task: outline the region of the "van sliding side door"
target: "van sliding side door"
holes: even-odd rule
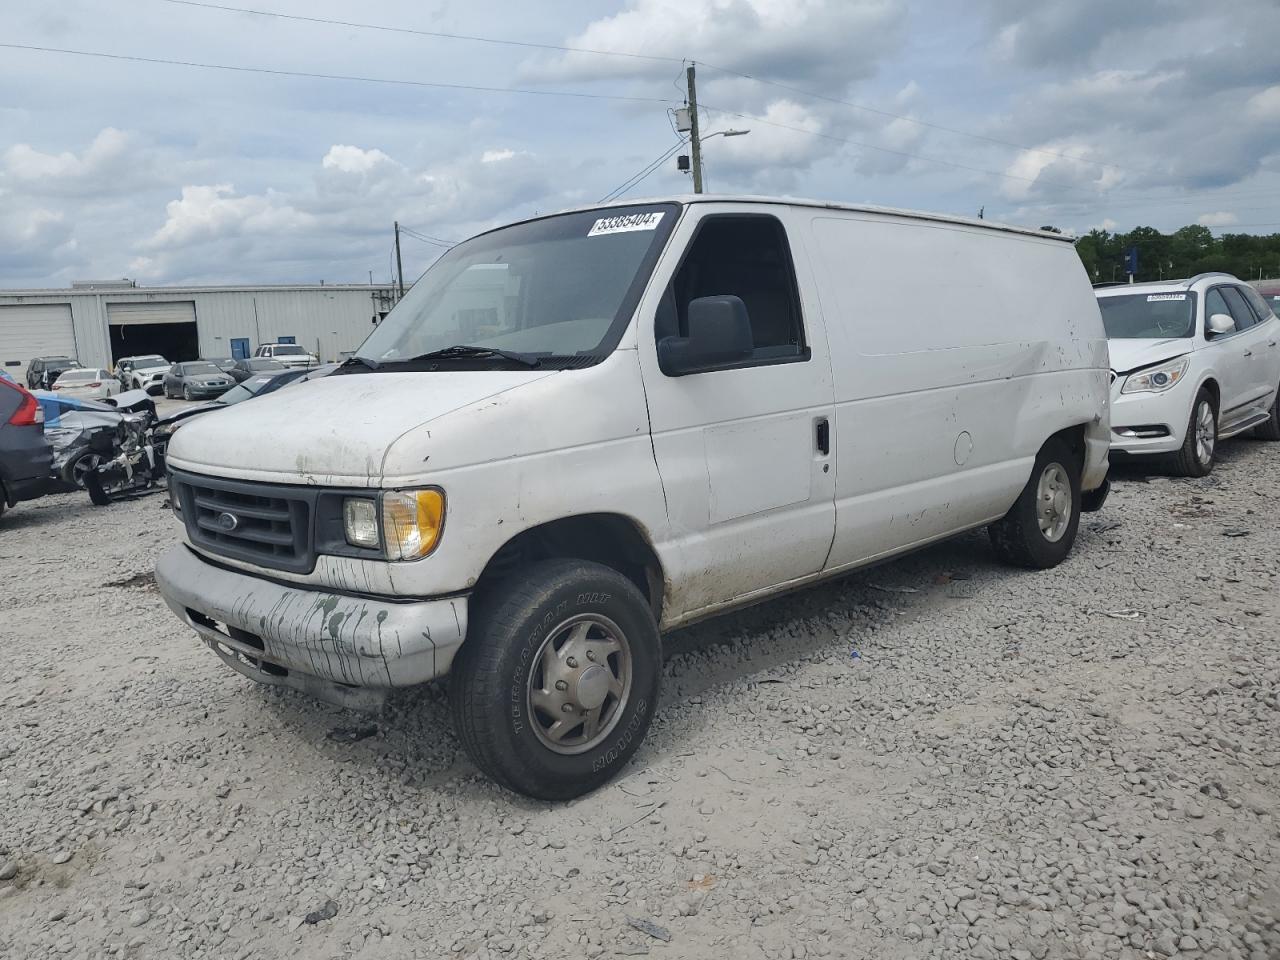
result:
[[[685,216],[658,268],[637,332],[656,460],[667,501],[670,540],[666,552],[672,589],[666,613],[670,619],[721,605],[822,571],[834,533],[833,388],[827,342],[810,269],[802,248],[788,239],[788,207],[698,204]],[[734,360],[691,371],[664,371],[657,344],[667,338],[690,344],[689,305],[700,298],[740,297],[750,323],[750,346]]]

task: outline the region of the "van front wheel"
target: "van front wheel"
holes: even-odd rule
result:
[[[1080,465],[1077,457],[1065,442],[1055,439],[1046,444],[1037,456],[1031,477],[1018,499],[1005,517],[989,526],[988,531],[996,552],[1005,562],[1032,569],[1048,569],[1061,563],[1069,553],[1076,537],[1081,509]]]
[[[458,735],[479,769],[507,788],[541,800],[564,800],[595,790],[625,766],[645,736],[658,698],[662,664],[660,637],[649,604],[631,581],[607,566],[576,560],[547,560],[522,569],[518,575],[491,590],[476,604],[466,639],[453,664],[448,685]]]

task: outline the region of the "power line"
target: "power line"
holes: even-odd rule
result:
[[[713,64],[697,61],[703,66],[718,72],[808,97],[951,134],[1032,153],[1129,172],[1153,173],[1153,170],[1129,168],[1113,163],[1046,149],[1031,147],[1011,141],[959,129],[832,96],[717,66]]]
[[[457,34],[388,25],[293,14],[192,0],[160,0],[171,4],[218,11],[248,14],[300,22],[498,45],[669,63],[686,63],[687,58],[506,39],[472,34]],[[1023,144],[924,120],[738,71],[697,60],[705,67],[720,73],[807,97],[967,138],[1023,151],[1096,166],[1132,172],[1153,173],[1150,169],[1128,168],[1114,163]]]
[[[682,63],[682,58],[670,56],[650,55],[624,51],[604,50],[536,42],[487,37],[478,35],[449,33],[380,24],[375,24],[284,13],[190,0],[161,0],[171,4],[229,12],[243,13],[280,19],[437,38],[563,52],[627,58],[659,62]]]
[[[831,141],[908,158],[939,164],[958,169],[1006,179],[1053,187],[1071,191],[1077,190],[1077,186],[1042,179],[1038,177],[1028,177],[966,165],[936,157],[897,150],[766,119],[755,115],[742,113],[702,104],[706,109],[723,115],[766,125]],[[1081,205],[1090,204],[1094,210],[1111,206],[1174,202],[1179,204],[1195,202],[1196,193],[1188,193],[1166,197],[1154,196],[1147,197],[1129,196],[1113,201],[1077,193],[1064,200],[1029,200],[1023,205],[1075,203]],[[1213,199],[1226,200],[1231,198],[1210,191],[1201,195]]]
[[[556,91],[521,88],[497,87],[436,81],[424,81],[309,72],[257,67],[251,67],[147,57],[15,43],[0,42],[0,48],[4,48],[142,63],[170,65],[237,72],[301,78],[362,82],[379,84],[551,97],[565,97],[597,100],[671,104],[673,99],[567,91]]]
[[[601,203],[608,202],[619,198],[646,178],[683,146],[689,142],[689,138],[682,138],[681,140],[620,185],[612,190],[597,202]]]
[[[413,238],[426,243],[446,248],[451,248],[457,245],[457,241],[449,241],[423,234],[416,231],[401,224],[400,229],[402,233]]]
[[[739,119],[746,120],[827,140],[851,145],[866,149],[943,165],[958,169],[1007,179],[1071,189],[1070,185],[1052,182],[1035,177],[1026,177],[967,165],[935,157],[884,147],[830,134],[769,120],[755,115],[737,112],[705,104],[700,105],[712,112]]]

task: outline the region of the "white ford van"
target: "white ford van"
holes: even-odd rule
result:
[[[457,730],[478,766],[506,787],[540,798],[567,798],[597,787],[624,765],[643,739],[658,701],[662,631],[987,525],[997,554],[1021,567],[1051,568],[1070,551],[1081,513],[1105,497],[1109,439],[1107,343],[1093,291],[1070,243],[1055,235],[925,214],[817,203],[698,196],[566,212],[492,230],[449,250],[334,375],[187,424],[168,447],[172,504],[183,522],[184,541],[162,554],[156,576],[167,603],[229,666],[258,681],[294,688],[342,705],[375,709],[388,692],[448,674]]]

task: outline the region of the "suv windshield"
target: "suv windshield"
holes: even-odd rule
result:
[[[606,356],[618,340],[679,213],[676,204],[608,208],[554,216],[497,229],[452,248],[429,269],[355,353],[379,365],[404,362],[451,347],[474,348],[431,360],[484,365],[510,363],[512,358],[483,354],[489,350],[532,356],[551,366],[574,366]]]
[[[1191,337],[1194,333],[1196,294],[1187,292],[1103,296],[1098,299],[1107,336],[1111,339],[1159,339]]]
[[[306,352],[301,346],[282,344],[277,344],[272,349],[273,356],[282,356],[305,355]]]
[[[156,355],[135,358],[130,364],[135,368],[145,368],[163,366],[169,366],[169,362],[164,357]]]

